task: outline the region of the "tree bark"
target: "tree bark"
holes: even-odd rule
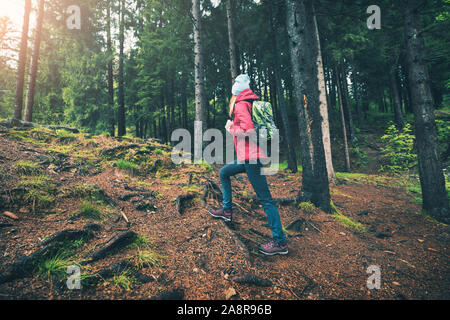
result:
[[[396,69],[397,71],[396,65],[391,69],[390,74],[390,84],[392,93],[394,114],[394,121],[398,129],[401,130],[404,126],[404,119],[402,113],[401,99],[397,84]]]
[[[450,213],[449,206],[440,156],[436,126],[433,110],[433,100],[430,88],[430,81],[428,72],[425,61],[425,53],[424,42],[421,31],[418,1],[408,0],[405,7],[405,25],[407,57],[409,86],[411,91],[411,102],[414,114],[416,140],[418,159],[419,174],[421,185],[423,201],[423,208],[430,215],[438,220],[448,223],[450,222]]]
[[[348,128],[348,137],[352,145],[356,143],[357,141],[354,129],[353,116],[352,117],[351,106],[348,91],[347,74],[345,70],[343,61],[341,59],[340,66],[341,76],[340,80],[341,86],[341,92],[344,104],[343,103],[344,109],[344,111],[347,122]]]
[[[234,32],[233,13],[232,0],[227,0],[226,3],[227,20],[228,28],[229,50],[230,60],[230,64],[231,76],[232,82],[237,77],[239,73],[239,69],[237,60],[235,40]]]
[[[273,4],[269,1],[268,11],[269,15],[269,33],[271,40],[272,58],[272,62],[274,73],[275,85],[279,102],[281,116],[283,125],[284,133],[286,139],[288,160],[288,169],[295,173],[298,171],[297,162],[294,144],[293,145],[286,104],[283,91],[281,79],[281,73],[277,45],[273,22]]]
[[[44,0],[40,0],[39,5],[37,21],[36,25],[34,43],[32,57],[30,67],[30,73],[28,81],[28,85],[26,101],[26,106],[24,116],[25,121],[32,122],[32,118],[33,110],[36,79],[38,68],[39,58],[40,52],[41,34],[44,15],[44,8],[45,2]]]
[[[315,37],[314,14],[311,0],[296,1],[292,0],[285,0],[287,11],[286,15],[293,80],[293,89],[296,102],[299,125],[303,172],[302,181],[302,189],[299,197],[304,200],[309,200],[326,212],[331,212],[329,187],[322,133],[322,121],[320,111],[321,104],[318,77],[318,69],[316,64],[318,56],[318,49]]]
[[[343,134],[344,150],[345,161],[346,171],[349,172],[351,171],[350,162],[348,145],[347,134],[345,116],[343,105],[342,91],[341,87],[341,83],[340,74],[337,69],[335,71],[337,75],[337,87],[339,103],[341,119],[342,130]]]
[[[107,67],[108,71],[108,105],[109,109],[108,111],[109,117],[110,131],[110,135],[113,136],[115,135],[115,131],[114,98],[114,94],[113,71],[113,56],[111,34],[111,0],[108,0],[107,7],[107,41],[108,63]]]
[[[194,130],[194,141],[202,141],[202,136],[206,126],[207,126],[206,107],[204,83],[204,64],[202,44],[202,38],[201,34],[202,30],[201,12],[200,5],[200,0],[192,0],[192,7],[194,38],[194,58],[195,104],[195,120],[197,125],[201,125],[201,130]],[[194,162],[196,157],[201,158],[203,147],[203,143],[194,143]]]
[[[328,114],[328,109],[326,89],[323,64],[319,33],[318,29],[317,20],[314,10],[313,4],[313,18],[314,24],[315,38],[317,49],[317,62],[316,60],[318,80],[320,95],[320,114],[322,118],[322,132],[324,149],[329,183],[336,183],[336,175],[333,167],[331,147],[330,138],[329,119]]]
[[[15,100],[14,109],[14,113],[13,118],[18,120],[22,120],[23,96],[25,69],[27,57],[29,20],[30,13],[31,9],[31,0],[26,0],[25,5],[23,22],[22,31],[21,42],[19,54],[18,66],[16,82]]]
[[[126,134],[125,104],[124,83],[124,28],[125,30],[124,23],[124,0],[121,0],[120,5],[120,12],[119,35],[119,59],[118,82],[118,136],[120,137]]]

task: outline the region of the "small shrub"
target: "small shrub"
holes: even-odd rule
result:
[[[75,262],[65,254],[56,254],[58,255],[45,259],[44,259],[37,264],[37,271],[41,276],[45,276],[51,281],[57,278],[60,279],[66,276],[66,272],[68,267],[75,264]]]
[[[89,201],[84,201],[82,204],[81,208],[81,212],[80,212],[83,217],[96,220],[101,220],[102,216],[102,214],[100,210],[96,205]]]
[[[394,124],[390,124],[385,134],[381,138],[385,145],[382,149],[387,164],[381,167],[381,171],[397,174],[407,171],[417,163],[417,155],[413,153],[414,137],[411,133],[411,129],[409,124],[406,124],[404,128],[400,132]]]
[[[143,235],[138,234],[136,238],[132,244],[129,246],[132,248],[142,249],[149,248],[151,245],[151,240],[147,237]]]
[[[136,279],[132,276],[129,270],[126,270],[115,276],[111,279],[112,284],[116,287],[127,290],[130,290],[135,283],[136,283]]]
[[[135,263],[136,267],[140,269],[146,266],[152,266],[157,267],[161,266],[162,258],[163,260],[164,256],[152,250],[142,250],[138,249],[138,250]]]

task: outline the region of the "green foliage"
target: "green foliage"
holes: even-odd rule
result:
[[[103,215],[99,207],[95,204],[89,201],[83,201],[80,211],[81,216],[85,218],[97,220],[101,220],[103,216]]]
[[[138,249],[136,256],[136,260],[135,264],[138,269],[140,269],[146,266],[160,267],[162,265],[162,261],[164,257],[164,256],[160,254],[155,251],[147,249],[144,250]]]
[[[41,171],[40,168],[39,164],[35,162],[29,161],[23,160],[25,161],[20,160],[15,163],[16,169],[19,174],[24,175],[32,175],[37,174]]]
[[[417,159],[417,155],[413,153],[414,137],[411,133],[411,129],[409,124],[406,124],[402,130],[398,130],[394,124],[391,124],[381,138],[384,144],[382,148],[384,154],[384,158],[388,164],[382,166],[381,171],[397,174],[408,171],[414,166],[416,165]]]
[[[366,167],[369,162],[366,152],[362,151],[358,145],[357,145],[351,148],[351,154],[352,158],[354,158],[358,167]]]
[[[309,201],[305,201],[307,202],[302,202],[298,204],[299,209],[300,209],[304,212],[309,214],[313,214],[315,212],[315,208],[314,204]]]
[[[111,283],[116,287],[127,290],[130,290],[136,283],[137,282],[135,278],[131,273],[129,270],[125,270],[120,273],[121,274],[114,275],[112,279],[111,278]]]
[[[449,156],[450,148],[450,123],[448,120],[444,120],[436,119],[437,130],[438,138],[441,154],[446,154],[447,158]]]
[[[138,172],[139,168],[139,166],[132,162],[127,161],[122,159],[115,161],[115,166],[116,166],[120,169],[127,171],[131,173],[135,173]]]
[[[344,215],[338,211],[332,214],[333,218],[340,222],[342,225],[355,229],[359,231],[365,231],[366,229],[361,223],[353,221],[350,217]]]
[[[68,267],[76,264],[75,261],[64,253],[61,253],[51,257],[43,260],[38,263],[37,267],[39,275],[46,277],[51,281],[55,279],[59,279],[63,278],[67,275],[66,272]]]
[[[151,247],[152,243],[150,239],[147,237],[143,235],[138,234],[132,244],[130,244],[130,246],[131,248],[144,249]]]

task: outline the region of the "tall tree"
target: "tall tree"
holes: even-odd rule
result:
[[[204,83],[204,62],[202,44],[202,24],[201,17],[200,0],[192,0],[193,29],[194,35],[194,70],[195,92],[195,121],[202,126],[203,131],[206,124],[206,107]],[[202,143],[196,143],[194,146],[194,156],[201,157],[203,147]],[[202,130],[196,130],[194,133],[194,141],[202,141]]]
[[[124,83],[124,43],[125,21],[124,22],[125,14],[125,5],[124,0],[120,0],[120,7],[119,36],[119,58],[118,81],[118,137],[122,136],[126,134],[125,104]]]
[[[108,62],[107,66],[108,74],[107,73],[108,81],[108,105],[109,123],[109,127],[110,135],[113,136],[115,135],[115,128],[114,95],[114,90],[113,67],[113,62],[114,56],[112,48],[111,29],[111,0],[108,0],[106,6],[107,4],[107,17],[106,15],[107,23],[107,46]]]
[[[430,80],[425,60],[425,51],[419,13],[421,1],[413,0],[406,0],[404,27],[405,27],[408,71],[409,84],[411,92],[411,102],[414,114],[416,139],[419,171],[423,200],[423,207],[430,215],[439,220],[445,222],[450,222],[450,215],[449,206],[440,156],[435,119],[433,111],[433,99],[429,84]]]
[[[31,0],[26,0],[25,3],[24,16],[23,21],[21,41],[19,55],[17,74],[16,81],[15,101],[14,106],[14,114],[13,118],[18,120],[22,120],[23,97],[24,79],[26,62],[28,38],[29,20],[30,13],[31,9]]]
[[[320,114],[322,118],[322,131],[323,141],[326,163],[328,178],[329,182],[334,184],[336,181],[336,177],[333,166],[332,157],[330,135],[329,123],[328,114],[328,106],[326,92],[326,86],[325,82],[324,71],[320,41],[318,26],[313,4],[312,5],[313,12],[314,34],[315,45],[317,49],[317,58],[316,62],[318,81],[319,88],[320,94]]]
[[[38,14],[37,19],[34,38],[34,42],[32,55],[30,67],[30,72],[28,82],[28,86],[26,100],[26,105],[24,115],[25,122],[26,121],[32,122],[34,99],[35,91],[36,79],[38,68],[40,50],[41,36],[42,27],[44,16],[44,10],[45,0],[39,0]]]
[[[318,69],[316,64],[318,57],[318,48],[315,33],[313,4],[311,0],[286,0],[287,13],[287,23],[293,80],[293,87],[296,102],[301,142],[302,164],[303,168],[301,196],[302,200],[309,200],[327,212],[331,211],[329,185],[322,133],[322,121],[320,111],[320,96],[318,78]]]
[[[341,123],[343,136],[344,148],[345,163],[346,171],[350,173],[350,161],[348,145],[346,124],[343,104],[342,91],[340,75],[336,66],[335,72],[337,75],[337,87],[339,104],[340,114]]]
[[[227,0],[226,3],[227,20],[228,32],[229,48],[230,62],[230,66],[232,82],[238,76],[239,72],[239,68],[237,60],[237,56],[235,38],[234,32],[233,11],[233,7],[232,0]]]
[[[392,94],[394,114],[394,121],[398,129],[401,130],[404,126],[405,122],[402,113],[402,106],[400,94],[398,87],[397,74],[397,64],[395,63],[391,69],[390,72],[389,76],[390,80],[390,85]]]
[[[280,62],[279,55],[278,46],[276,38],[274,28],[273,13],[273,6],[271,2],[272,1],[268,1],[269,25],[269,34],[271,41],[272,65],[274,73],[275,85],[277,93],[276,96],[278,97],[282,121],[287,148],[288,161],[288,167],[293,173],[297,172],[297,162],[294,144],[293,144],[287,111],[287,108],[282,85],[281,78]]]

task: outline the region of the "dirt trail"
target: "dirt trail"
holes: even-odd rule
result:
[[[208,214],[201,200],[203,188],[209,179],[218,184],[217,171],[204,166],[173,167],[161,145],[126,152],[116,156],[126,158],[140,152],[146,157],[138,173],[116,167],[99,155],[101,150],[130,142],[100,137],[77,136],[69,141],[49,135],[60,149],[51,151],[47,143],[37,144],[45,135],[28,138],[8,132],[0,135],[0,192],[3,201],[1,211],[12,211],[20,217],[17,221],[0,214],[0,275],[20,256],[35,252],[40,241],[58,231],[69,228],[79,229],[91,222],[100,224],[102,229],[74,249],[74,260],[79,262],[120,232],[130,230],[150,241],[146,246],[126,246],[97,261],[80,266],[83,273],[96,274],[122,261],[134,262],[144,247],[155,254],[155,263],[135,268],[144,281],[134,279],[127,290],[118,274],[77,290],[68,290],[35,269],[27,277],[0,284],[0,299],[46,299],[50,298],[79,299],[147,299],[177,292],[174,297],[189,299],[225,299],[227,290],[233,287],[237,294],[232,299],[450,299],[449,227],[432,221],[420,214],[420,205],[413,201],[413,196],[384,177],[366,176],[366,180],[348,177],[341,179],[341,184],[332,188],[332,200],[343,215],[362,225],[363,231],[342,224],[329,214],[293,204],[278,206],[284,227],[296,219],[303,218],[300,228],[289,232],[289,255],[269,257],[257,253],[256,246],[271,236],[262,208],[256,203],[238,196],[251,197],[253,192],[244,175],[232,180],[238,206],[234,212],[234,220],[228,227]],[[18,197],[15,190],[25,183],[16,165],[19,160],[39,163],[40,174],[49,177],[55,189],[51,205],[41,206],[28,198]],[[78,215],[85,200],[81,194],[73,193],[80,185],[97,186],[108,199],[101,208],[106,212],[100,221]],[[268,178],[274,198],[294,196],[301,185],[301,175],[281,172]],[[381,268],[381,289],[372,291],[367,288],[367,269],[372,264]],[[235,283],[232,278],[252,274],[272,282],[272,286],[264,287]],[[196,196],[182,204],[182,214],[178,214],[175,198],[190,192]],[[237,237],[246,247],[250,255],[251,264],[236,242]],[[207,201],[210,206],[219,205],[219,200],[210,194]],[[74,153],[81,147],[91,151],[81,155]],[[121,217],[120,211],[129,219],[128,225]],[[60,146],[72,146],[72,150],[65,150]]]

